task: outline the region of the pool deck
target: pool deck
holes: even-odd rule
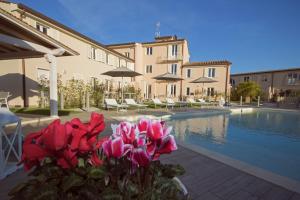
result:
[[[191,150],[179,145],[179,149],[171,154],[169,155],[163,155],[161,158],[162,162],[167,163],[181,164],[187,172],[180,178],[187,188],[191,196],[191,199],[212,200],[300,200],[300,194],[289,190],[260,178],[218,161],[198,152]],[[108,111],[100,112],[104,113],[105,119],[107,126],[105,130],[101,135],[110,135],[111,133],[110,124],[118,122],[114,118],[114,116],[125,116],[129,114],[149,114],[157,116],[172,114],[172,111],[159,110],[161,111],[144,111],[138,112],[130,111],[126,113],[106,112]],[[15,185],[27,179],[24,170],[20,170],[0,181],[0,199],[3,200],[8,199],[7,192]],[[50,122],[46,122],[32,125],[28,124],[24,126],[23,132],[26,133],[38,130]],[[84,121],[88,119],[90,114],[88,113],[80,113],[72,116],[61,117],[62,121],[66,121],[74,117],[78,117]],[[202,112],[207,112],[207,110],[202,110]]]

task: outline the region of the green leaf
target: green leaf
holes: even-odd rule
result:
[[[63,191],[65,192],[67,191],[73,187],[80,186],[84,184],[84,182],[83,178],[77,175],[73,174],[67,177],[63,178],[62,187]]]
[[[89,178],[98,179],[104,178],[105,174],[105,171],[101,168],[91,168],[91,169],[88,174],[88,176]]]
[[[106,194],[108,195],[103,195],[103,199],[106,200],[122,200],[123,199],[122,195],[118,194]]]
[[[85,167],[85,163],[83,158],[79,158],[78,161],[78,167]]]

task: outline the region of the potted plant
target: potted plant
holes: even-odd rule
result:
[[[104,130],[105,126],[103,116],[96,113],[92,113],[89,123],[83,123],[77,118],[63,124],[57,119],[44,129],[38,132],[30,134],[24,139],[22,160],[25,170],[30,170],[29,176],[32,178],[27,181],[18,185],[9,192],[11,199],[62,199],[66,200],[70,199],[74,200],[85,199],[117,199],[121,200],[132,199],[150,199],[187,199],[186,192],[180,182],[176,177],[183,174],[184,170],[181,166],[177,165],[162,164],[159,160],[160,154],[167,154],[177,149],[176,143],[174,138],[170,133],[172,128],[167,126],[165,122],[156,120],[141,119],[137,124],[133,124],[126,122],[122,122],[117,125],[112,125],[113,134],[109,137],[98,139],[99,134]]]

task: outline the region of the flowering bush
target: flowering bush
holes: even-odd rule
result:
[[[176,176],[183,174],[184,170],[180,166],[174,165],[162,165],[159,160],[160,155],[170,153],[177,149],[176,143],[174,138],[170,133],[172,128],[166,126],[165,122],[156,120],[141,119],[138,124],[133,124],[126,122],[122,122],[118,125],[112,125],[113,133],[109,138],[98,139],[99,134],[104,130],[105,126],[103,116],[96,113],[92,113],[89,123],[83,123],[77,118],[63,124],[57,119],[44,129],[38,132],[29,134],[25,139],[23,146],[23,153],[21,163],[23,163],[25,170],[31,170],[29,175],[35,178],[15,187],[9,194],[14,199],[121,199],[182,199],[180,184],[172,179]]]

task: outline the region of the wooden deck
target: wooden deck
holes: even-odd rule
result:
[[[241,171],[217,161],[200,154],[187,149],[183,147],[179,147],[179,149],[170,155],[162,156],[161,160],[165,163],[181,164],[187,172],[180,178],[187,188],[193,200],[267,200],[300,200],[300,194],[293,192],[254,176]]]

